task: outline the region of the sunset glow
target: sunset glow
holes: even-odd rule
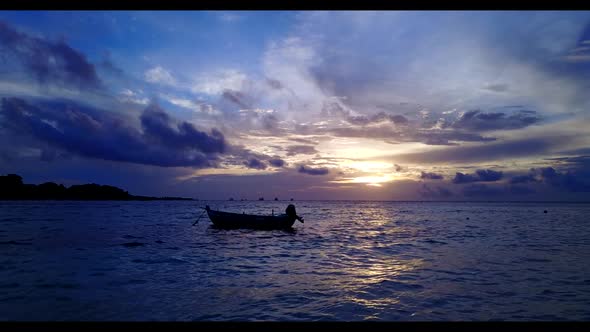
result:
[[[127,12],[32,12],[6,11],[0,12],[0,50],[3,56],[0,84],[0,171],[20,174],[36,184],[57,179],[68,184],[96,182],[119,184],[134,193],[148,195],[162,194],[217,199],[241,195],[255,197],[263,194],[304,199],[331,198],[397,200],[575,200],[590,196],[590,97],[589,12],[501,12],[433,12],[429,11],[349,12],[306,11],[250,12]],[[246,188],[258,188],[251,195]]]

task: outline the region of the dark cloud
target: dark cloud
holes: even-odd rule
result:
[[[436,130],[420,130],[413,133],[408,133],[405,135],[405,142],[421,142],[428,145],[457,145],[457,142],[486,142],[495,141],[497,138],[489,137],[484,137],[478,134],[468,133],[458,131]]]
[[[472,184],[463,188],[463,195],[467,197],[476,197],[497,196],[502,195],[505,191],[501,188],[492,187],[482,184]]]
[[[335,128],[327,130],[327,133],[340,137],[355,137],[364,138],[383,139],[393,143],[416,142],[420,142],[429,145],[457,145],[457,142],[487,142],[497,140],[492,137],[484,137],[478,134],[462,132],[455,130],[423,130],[415,129],[399,131],[389,126],[379,126],[368,128],[355,128],[351,127]]]
[[[313,168],[306,166],[302,165],[298,168],[298,172],[301,173],[312,175],[326,175],[329,173],[329,169],[327,168]]]
[[[299,143],[310,144],[314,145],[318,144],[318,142],[313,140],[301,138],[287,138],[291,141],[297,142]]]
[[[454,183],[459,184],[466,183],[475,182],[479,181],[478,177],[473,175],[461,173],[462,172],[457,172],[456,175],[452,181]]]
[[[314,154],[318,153],[314,146],[304,145],[294,145],[296,146],[291,146],[287,147],[286,151],[288,156],[292,156],[300,154],[308,155],[310,154]]]
[[[269,131],[273,131],[277,129],[278,129],[278,127],[279,119],[273,114],[266,114],[261,117],[261,119],[262,127],[267,130]]]
[[[458,171],[452,182],[456,184],[459,184],[475,182],[493,182],[497,181],[501,179],[504,173],[500,172],[491,170],[485,170],[481,169],[477,170],[475,174],[464,174]]]
[[[190,123],[186,122],[182,122],[176,125],[167,113],[162,110],[159,106],[153,104],[148,106],[140,117],[144,135],[154,141],[172,149],[186,148],[199,150],[205,153],[221,153],[225,152],[227,144],[222,133],[216,129],[212,129],[210,134],[198,130]]]
[[[453,196],[453,193],[449,190],[445,188],[440,186],[434,187],[434,188],[425,184],[421,187],[421,188],[419,192],[421,196],[428,198],[447,198]]]
[[[571,192],[590,192],[590,158],[585,158],[581,157],[574,157],[572,161],[567,158],[553,158],[562,160],[565,159],[568,163],[562,165],[566,170],[560,171],[551,166],[547,167],[531,168],[527,174],[514,176],[509,183],[514,184],[525,184],[542,183],[555,188]]]
[[[503,112],[485,113],[478,110],[473,110],[465,113],[460,116],[459,119],[450,125],[452,128],[477,131],[502,130],[510,130],[523,128],[536,123],[540,121],[541,119],[535,111],[525,110],[519,110],[509,114]]]
[[[577,178],[586,183],[590,183],[590,156],[586,155],[581,156],[559,158],[551,158],[548,160],[552,160],[555,166],[560,168],[562,173],[568,173],[572,176]]]
[[[269,159],[268,161],[271,166],[278,167],[282,167],[286,165],[286,163],[283,159],[277,158],[272,158],[274,159]]]
[[[495,92],[505,92],[509,90],[509,88],[507,84],[491,84],[483,87],[484,90],[487,90]]]
[[[227,89],[223,91],[222,96],[222,100],[226,100],[244,109],[248,109],[252,108],[252,101],[247,95],[242,92],[228,89]]]
[[[332,101],[325,101],[322,106],[320,113],[321,116],[331,118],[345,118],[350,115],[350,110],[346,109],[345,105],[337,100]]]
[[[395,124],[402,125],[408,123],[408,119],[401,115],[395,115],[387,114],[384,112],[380,112],[369,116],[362,115],[356,116],[352,116],[348,115],[346,118],[346,121],[352,124],[357,125],[366,125],[374,123],[377,123],[385,121],[389,121]]]
[[[267,77],[266,82],[271,88],[278,90],[282,89],[283,87],[282,83],[279,80],[268,78]]]
[[[344,120],[351,124],[361,126],[388,121],[397,125],[405,125],[408,123],[408,119],[402,115],[389,114],[383,111],[372,115],[353,115],[350,109],[340,100],[331,100],[323,103],[320,114],[325,117],[332,118],[339,118]]]
[[[552,158],[547,158],[547,160],[556,161],[558,161],[567,164],[579,166],[581,165],[590,166],[590,155],[583,155],[579,156],[562,157]],[[583,151],[586,149],[580,149],[576,151]]]
[[[480,180],[480,181],[487,182],[493,182],[502,179],[503,175],[504,174],[500,171],[495,171],[488,169],[484,170],[477,170],[476,173]]]
[[[542,168],[534,168],[530,170],[530,175],[541,178],[543,182],[555,187],[559,187],[572,192],[590,192],[590,173],[587,169],[583,169],[575,171],[560,172],[552,167],[546,167]]]
[[[283,167],[281,166],[276,166],[281,164],[282,159],[276,156],[270,156],[252,151],[241,145],[230,144],[227,148],[223,155],[223,159],[224,165],[237,167],[245,165],[246,167],[256,169],[266,169],[269,164],[274,167]],[[283,166],[286,164],[283,160]]]
[[[540,155],[553,149],[561,147],[566,143],[571,141],[571,137],[563,136],[553,137],[549,136],[547,137],[540,137],[493,143],[477,146],[465,146],[451,147],[444,149],[433,151],[396,155],[396,159],[404,162],[424,164],[451,163],[463,163],[489,161],[495,161],[513,158],[520,158],[528,156]]]
[[[590,155],[590,147],[585,147],[587,148],[581,148],[572,150],[564,151],[559,152],[559,154],[568,155]]]
[[[531,174],[526,174],[528,175],[521,175],[515,176],[510,179],[510,183],[513,184],[515,184],[532,183],[540,181],[538,180]]]
[[[434,173],[421,172],[421,174],[420,178],[423,179],[437,180],[441,180],[444,178],[443,175]]]
[[[152,106],[145,110],[141,117],[143,132],[130,125],[129,120],[117,116],[111,112],[100,111],[71,102],[56,101],[42,103],[35,105],[18,98],[3,98],[2,103],[2,126],[14,133],[34,138],[40,142],[76,155],[85,157],[167,167],[183,166],[200,168],[207,167],[214,167],[217,159],[217,153],[222,153],[225,149],[225,141],[222,134],[214,129],[210,135],[199,131],[187,122],[176,123],[158,107]]]
[[[255,158],[251,158],[243,163],[247,168],[256,169],[262,170],[267,168],[267,165],[262,161]]]
[[[285,133],[279,130],[279,120],[273,111],[261,111],[253,109],[241,109],[239,112],[240,120],[237,124],[239,130],[245,130],[254,128],[259,129],[263,129],[272,134],[276,135],[280,135]]]
[[[115,65],[111,60],[107,58],[102,61],[98,64],[99,68],[103,69],[104,70],[110,74],[115,76],[121,78],[125,77],[125,73],[124,70]]]
[[[97,89],[102,85],[100,80],[97,75],[94,65],[89,62],[83,54],[73,49],[63,41],[50,41],[22,33],[13,28],[6,23],[0,22],[0,52],[4,55],[8,55],[13,57],[24,66],[28,74],[32,76],[41,84],[60,84],[78,88]]]

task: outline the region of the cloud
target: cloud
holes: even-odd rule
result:
[[[402,115],[390,114],[382,111],[371,115],[358,114],[354,114],[351,108],[344,102],[343,98],[337,98],[333,97],[331,98],[327,98],[323,102],[320,114],[324,117],[340,119],[343,119],[352,125],[363,126],[385,122],[389,122],[396,125],[406,125],[410,121]]]
[[[487,142],[496,140],[496,138],[490,137],[484,137],[478,134],[461,132],[454,130],[421,130],[414,128],[410,128],[402,130],[398,130],[389,126],[378,126],[380,127],[360,128],[348,127],[332,128],[322,131],[340,137],[354,137],[378,139],[382,139],[390,142],[399,143],[403,143],[420,142],[429,145],[457,145],[457,142]]]
[[[321,38],[307,40],[317,54],[322,55],[323,60],[312,73],[323,89],[334,95],[347,96],[351,102],[366,109],[378,103],[420,102],[430,108],[468,108],[469,104],[481,102],[488,104],[519,97],[543,105],[543,109],[558,110],[562,101],[575,106],[574,99],[581,99],[588,84],[579,84],[588,73],[588,69],[569,65],[559,60],[578,40],[589,19],[589,13],[554,12],[442,13],[429,12],[401,13],[314,13],[303,15],[299,36],[313,36],[321,33]],[[482,86],[501,93],[488,94],[481,91]],[[508,90],[505,82],[519,82]],[[393,32],[384,39],[382,31]],[[474,55],[474,49],[482,50]],[[427,80],[419,79],[427,75]]]
[[[287,147],[286,152],[287,150],[287,156],[292,156],[300,154],[308,155],[310,154],[314,154],[318,153],[314,146],[304,145],[293,145],[295,146],[291,146]]]
[[[318,144],[318,142],[314,140],[302,138],[293,137],[289,137],[288,140],[300,143],[308,144],[312,144],[314,145]]]
[[[228,69],[220,71],[202,75],[192,84],[191,91],[194,93],[202,93],[210,95],[220,95],[226,91],[241,91],[247,81],[247,76],[238,70]]]
[[[240,108],[247,109],[251,108],[253,104],[253,101],[247,95],[240,91],[237,91],[229,89],[225,89],[222,93],[222,99],[234,104],[240,107]]]
[[[120,95],[118,99],[122,102],[127,103],[131,103],[143,105],[148,105],[149,103],[149,99],[145,97],[142,97],[140,93],[133,91],[129,89],[125,89],[120,92]]]
[[[513,184],[532,183],[540,181],[538,180],[531,174],[526,174],[528,175],[523,175],[515,176],[510,179],[510,183]]]
[[[521,139],[511,140],[498,143],[489,143],[484,145],[474,146],[463,146],[453,147],[432,151],[416,153],[402,154],[395,156],[397,160],[409,163],[424,164],[449,163],[461,163],[491,161],[498,161],[513,158],[521,158],[544,154],[556,148],[563,148],[564,144],[571,142],[571,136],[548,136],[546,137],[536,137]]]
[[[240,109],[238,113],[239,113],[239,121],[237,124],[240,130],[257,129],[263,129],[272,134],[276,134],[278,136],[284,135],[284,131],[278,131],[279,120],[275,111],[271,109]]]
[[[544,167],[542,168],[534,168],[530,170],[530,174],[536,177],[540,177],[542,181],[554,187],[559,187],[572,192],[590,192],[590,173],[588,169],[580,169],[576,171],[559,172],[552,167]]]
[[[485,113],[477,110],[474,110],[463,113],[458,120],[451,124],[451,127],[458,129],[463,129],[477,131],[502,130],[510,130],[523,128],[533,124],[538,123],[541,119],[535,111],[525,110],[519,110],[510,114],[502,112],[490,113]]]
[[[267,168],[267,165],[262,161],[255,158],[251,158],[243,163],[247,168],[263,170]]]
[[[535,184],[542,183],[551,187],[571,192],[590,192],[590,157],[580,156],[581,157],[563,158],[552,158],[552,160],[566,163],[560,165],[567,170],[563,171],[558,170],[551,166],[535,168],[531,168],[527,174],[514,176],[510,181],[511,184]]]
[[[475,182],[492,182],[500,180],[504,173],[500,172],[487,169],[478,169],[475,174],[464,174],[458,171],[452,182],[456,184],[459,184]]]
[[[379,113],[368,116],[364,115],[355,116],[349,115],[346,117],[346,121],[352,124],[357,125],[366,125],[374,123],[379,123],[385,121],[389,121],[394,124],[403,125],[408,123],[408,119],[401,115],[396,115],[386,114],[384,111]]]
[[[274,159],[269,159],[268,161],[271,166],[278,167],[283,167],[287,164],[286,163],[283,159],[277,158],[272,158]]]
[[[506,92],[510,89],[509,88],[507,84],[486,84],[482,89],[500,93],[501,92]]]
[[[329,173],[329,169],[327,168],[312,168],[308,166],[301,165],[298,169],[298,172],[310,175],[326,175]]]
[[[184,166],[198,168],[215,167],[219,154],[224,153],[227,144],[222,134],[214,128],[210,134],[197,130],[192,124],[185,122],[177,122],[171,118],[161,109],[154,105],[149,106],[140,117],[143,132],[130,125],[130,120],[109,112],[102,111],[72,102],[57,101],[40,103],[37,106],[18,98],[2,98],[1,125],[13,133],[33,138],[40,142],[76,155],[84,157],[166,167]]]
[[[119,78],[123,78],[125,77],[125,73],[123,69],[119,68],[118,66],[113,63],[113,61],[108,58],[105,59],[104,59],[99,63],[98,64],[99,68],[104,70],[110,74],[114,76]]]
[[[485,137],[478,134],[462,132],[460,131],[432,130],[418,130],[413,133],[411,132],[405,135],[405,142],[421,142],[428,145],[457,145],[457,142],[488,142],[497,140],[493,137]]]
[[[495,171],[488,169],[484,169],[486,170],[477,170],[476,173],[480,180],[480,181],[487,182],[491,182],[501,180],[504,174],[500,171]]]
[[[181,148],[194,149],[207,153],[224,153],[227,147],[227,144],[222,133],[216,129],[212,129],[210,134],[197,130],[191,123],[185,122],[181,122],[176,125],[169,115],[157,105],[153,104],[146,108],[140,118],[144,134],[148,138],[172,149],[177,149]]]
[[[453,196],[453,193],[449,190],[443,187],[439,186],[438,186],[434,188],[428,185],[424,184],[421,188],[419,192],[421,196],[428,198],[447,198]]]
[[[587,24],[578,41],[576,45],[563,57],[565,61],[577,63],[575,62],[590,62],[590,24]]]
[[[420,178],[423,179],[437,180],[441,180],[445,177],[443,175],[434,173],[421,172],[421,174]]]
[[[283,89],[283,87],[282,83],[278,80],[270,78],[266,78],[266,82],[268,85],[270,87],[274,89],[279,90]]]
[[[504,194],[504,189],[500,188],[491,187],[483,184],[472,184],[463,188],[463,195],[467,197],[477,197],[494,196],[498,196]]]
[[[590,147],[584,147],[586,148],[581,148],[572,150],[564,151],[560,151],[559,154],[572,155],[590,155]]]
[[[12,61],[21,64],[29,75],[33,76],[40,84],[53,84],[72,87],[78,89],[98,89],[102,87],[102,83],[98,77],[94,65],[89,62],[83,54],[75,50],[63,41],[51,41],[28,35],[17,30],[5,23],[0,22],[0,53],[4,54],[3,61],[11,61],[7,63],[13,73],[16,68],[11,65]]]
[[[213,105],[202,102],[185,99],[176,97],[169,95],[164,95],[164,97],[167,101],[176,106],[191,110],[195,112],[210,115],[221,115],[221,112],[214,107]]]
[[[147,82],[160,84],[173,86],[177,84],[176,80],[169,71],[160,66],[155,67],[148,70],[144,73],[144,77]]]

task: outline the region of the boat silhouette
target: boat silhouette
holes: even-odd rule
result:
[[[208,205],[204,208],[215,227],[226,229],[234,229],[243,228],[267,230],[284,229],[291,229],[296,220],[298,220],[303,223],[304,219],[297,215],[294,205],[290,204],[285,210],[285,214],[277,215],[256,215],[233,213],[215,210],[211,209]]]

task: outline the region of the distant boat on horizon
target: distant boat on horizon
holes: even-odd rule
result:
[[[262,201],[264,201],[264,199],[265,198],[261,197],[257,200]]]

